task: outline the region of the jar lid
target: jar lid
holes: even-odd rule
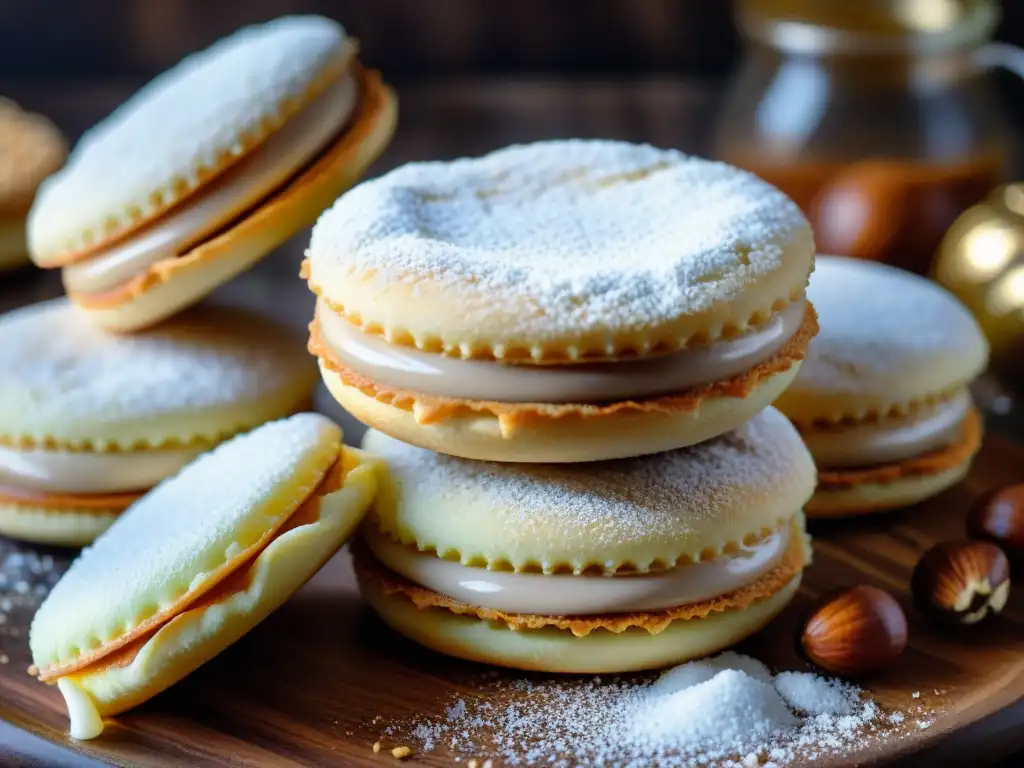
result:
[[[894,53],[901,52],[938,53],[979,44],[991,36],[999,20],[999,5],[992,0],[824,0],[738,0],[736,7],[736,18],[742,32],[751,38],[789,52],[809,54],[834,53]]]

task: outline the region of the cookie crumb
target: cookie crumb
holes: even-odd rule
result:
[[[375,753],[379,753],[381,749],[381,743],[382,742],[378,741],[372,745],[372,751]]]
[[[8,655],[6,654],[0,653],[0,665],[4,665],[8,664],[9,660],[10,660]]]
[[[407,746],[401,746],[395,748],[391,750],[393,757],[399,759],[403,759],[411,754],[411,749]]]
[[[29,676],[37,677],[39,673],[39,668],[33,664],[28,667],[26,671]]]
[[[467,764],[468,768],[478,768],[479,766],[479,761],[474,758],[469,760]]]

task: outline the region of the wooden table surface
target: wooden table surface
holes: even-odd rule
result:
[[[335,753],[330,765],[378,764],[366,746],[373,740],[367,714],[358,704],[363,694],[383,710],[402,712],[411,706],[434,707],[444,688],[465,676],[464,664],[442,662],[390,636],[359,607],[343,559],[335,559],[304,593],[239,645],[126,720],[110,742],[82,752],[61,737],[64,720],[55,692],[24,679],[24,639],[0,631],[0,651],[10,658],[0,677],[20,676],[17,685],[0,687],[0,765],[99,765],[100,761],[136,765],[193,764],[216,752],[227,756],[222,764],[287,764],[268,747],[287,729],[286,740],[311,745],[289,755],[290,764],[323,764],[323,749],[333,750],[332,734],[349,746]],[[636,82],[573,83],[544,80],[469,81],[410,84],[400,88],[400,127],[391,148],[372,173],[409,161],[476,154],[514,142],[556,137],[609,137],[643,141],[699,153],[707,150],[718,85],[665,79]],[[958,530],[965,505],[976,494],[998,482],[1024,478],[1024,450],[997,436],[989,440],[984,461],[966,483],[926,509],[911,511],[885,522],[830,526],[819,531],[822,547],[801,601],[827,587],[861,575],[885,585],[904,566],[880,567],[866,553],[879,542],[882,528],[897,524],[920,545]],[[300,330],[309,320],[314,302],[295,274],[309,233],[301,233],[260,265],[218,292],[219,299],[261,308]],[[316,659],[275,657],[273,651],[297,647],[287,639],[291,630],[320,632],[316,647],[343,646],[357,655],[348,663],[330,662],[338,675],[336,695],[354,702],[343,722],[334,718],[336,706],[319,700],[313,691],[300,715],[283,726],[271,714],[276,699],[297,697],[276,688],[260,690],[253,681],[264,680],[250,665],[273,669],[285,679],[317,680]],[[1024,677],[1008,677],[1015,690],[997,692],[1006,708],[965,728],[934,739],[918,764],[986,762],[1024,749],[1024,701],[1011,702],[1024,693]],[[48,86],[44,84],[0,83],[0,93],[51,116],[72,138],[109,111],[131,91],[131,84],[113,83]],[[59,280],[52,274],[29,272],[5,278],[0,286],[0,311],[60,294]],[[996,635],[1004,643],[1024,643],[1024,607],[1017,595],[1010,618],[998,620]],[[991,421],[996,432],[1024,435],[1017,410]],[[350,439],[356,439],[362,430],[321,395],[322,408],[342,422]],[[395,683],[395,673],[410,676],[408,689],[382,692],[374,681]],[[191,744],[173,736],[189,718],[202,724],[188,731]],[[344,596],[327,609],[327,593],[340,587]],[[239,709],[224,706],[232,695],[249,704]],[[840,547],[848,544],[857,554],[847,558]],[[0,543],[0,557],[10,553],[11,545]],[[1024,763],[1021,752],[1006,765]],[[452,764],[435,755],[432,764]]]

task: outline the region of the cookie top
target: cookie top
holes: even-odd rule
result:
[[[299,410],[311,394],[317,371],[294,333],[266,318],[241,309],[207,306],[195,308],[141,335],[112,336],[90,324],[64,299],[34,305],[0,317],[0,442],[8,445],[55,447],[74,450],[124,450],[212,443],[236,432]]]
[[[0,97],[0,213],[9,212],[23,215],[30,205],[41,182],[61,167],[67,155],[67,145],[60,131],[45,117],[23,111],[12,101]]]
[[[760,538],[797,514],[813,492],[816,479],[814,464],[795,429],[781,414],[770,407],[735,431],[688,448],[640,458],[570,465],[503,464],[459,459],[404,444],[372,429],[364,440],[364,449],[383,458],[389,470],[377,498],[372,524],[402,542],[466,564],[499,569],[581,572],[588,569],[646,571],[714,557]]]
[[[228,576],[241,562],[265,544],[317,487],[341,454],[341,431],[323,416],[307,413],[268,424],[225,443],[201,457],[135,503],[92,546],[84,550],[47,597],[33,619],[29,640],[34,662],[43,673],[54,665],[85,664],[159,625]]]
[[[813,241],[807,221],[789,198],[757,177],[724,164],[690,157],[676,151],[620,142],[569,140],[513,146],[479,158],[409,164],[347,192],[316,223],[307,255],[310,286],[351,322],[394,343],[455,356],[539,362],[606,358],[668,351],[746,329],[802,295],[813,260]]]
[[[29,241],[33,259],[43,267],[61,266],[148,221],[222,172],[282,126],[286,120],[326,87],[340,73],[355,50],[338,23],[318,16],[296,16],[248,27],[187,58],[146,85],[108,117],[85,134],[73,150],[67,166],[41,188],[29,219]]]
[[[988,362],[988,345],[978,325],[967,309],[949,292],[929,280],[889,266],[843,257],[819,256],[807,293],[819,313],[819,334],[813,339],[796,380],[776,404],[792,420],[802,425],[817,421],[834,422],[908,412],[917,406],[952,394],[979,375]]]

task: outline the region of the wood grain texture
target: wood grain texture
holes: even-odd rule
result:
[[[471,692],[481,667],[450,660],[420,649],[388,632],[363,606],[354,592],[345,554],[341,554],[283,608],[228,651],[174,688],[117,721],[102,741],[79,745],[66,739],[66,717],[58,693],[26,676],[28,607],[7,611],[7,624],[0,626],[0,652],[9,658],[0,668],[0,735],[0,763],[7,765],[115,765],[278,766],[315,765],[373,766],[395,764],[389,754],[374,755],[369,748],[388,721],[413,713],[442,714],[453,693]],[[1017,589],[1006,612],[966,644],[934,631],[911,610],[906,582],[918,554],[935,541],[960,535],[966,508],[975,496],[994,486],[1024,477],[1024,449],[992,434],[977,465],[964,483],[921,507],[887,517],[814,526],[817,556],[796,604],[744,649],[782,667],[802,668],[792,648],[800,615],[814,597],[834,588],[866,580],[894,591],[911,616],[911,648],[894,669],[867,682],[883,702],[906,707],[913,691],[921,691],[923,703],[942,709],[933,727],[883,747],[869,746],[854,762],[911,755],[919,765],[977,763],[1024,748],[1024,702],[1016,701],[1024,692],[1024,589]],[[715,102],[714,84],[664,80],[588,83],[462,80],[431,83],[402,90],[402,121],[393,145],[374,173],[408,160],[473,154],[511,142],[558,136],[612,136],[701,152]],[[311,315],[313,300],[295,273],[309,234],[303,232],[252,271],[217,292],[219,300],[259,308],[301,331]],[[6,89],[8,93],[48,113],[74,137],[127,95],[123,85],[99,83],[92,86]],[[58,276],[29,272],[1,279],[0,311],[60,294]],[[320,391],[319,406],[343,422],[350,440],[362,431]],[[440,751],[421,757],[424,765],[453,765],[452,756]],[[0,563],[23,549],[2,541]],[[17,585],[0,584],[0,601]],[[67,553],[51,552],[59,566],[67,562]]]

